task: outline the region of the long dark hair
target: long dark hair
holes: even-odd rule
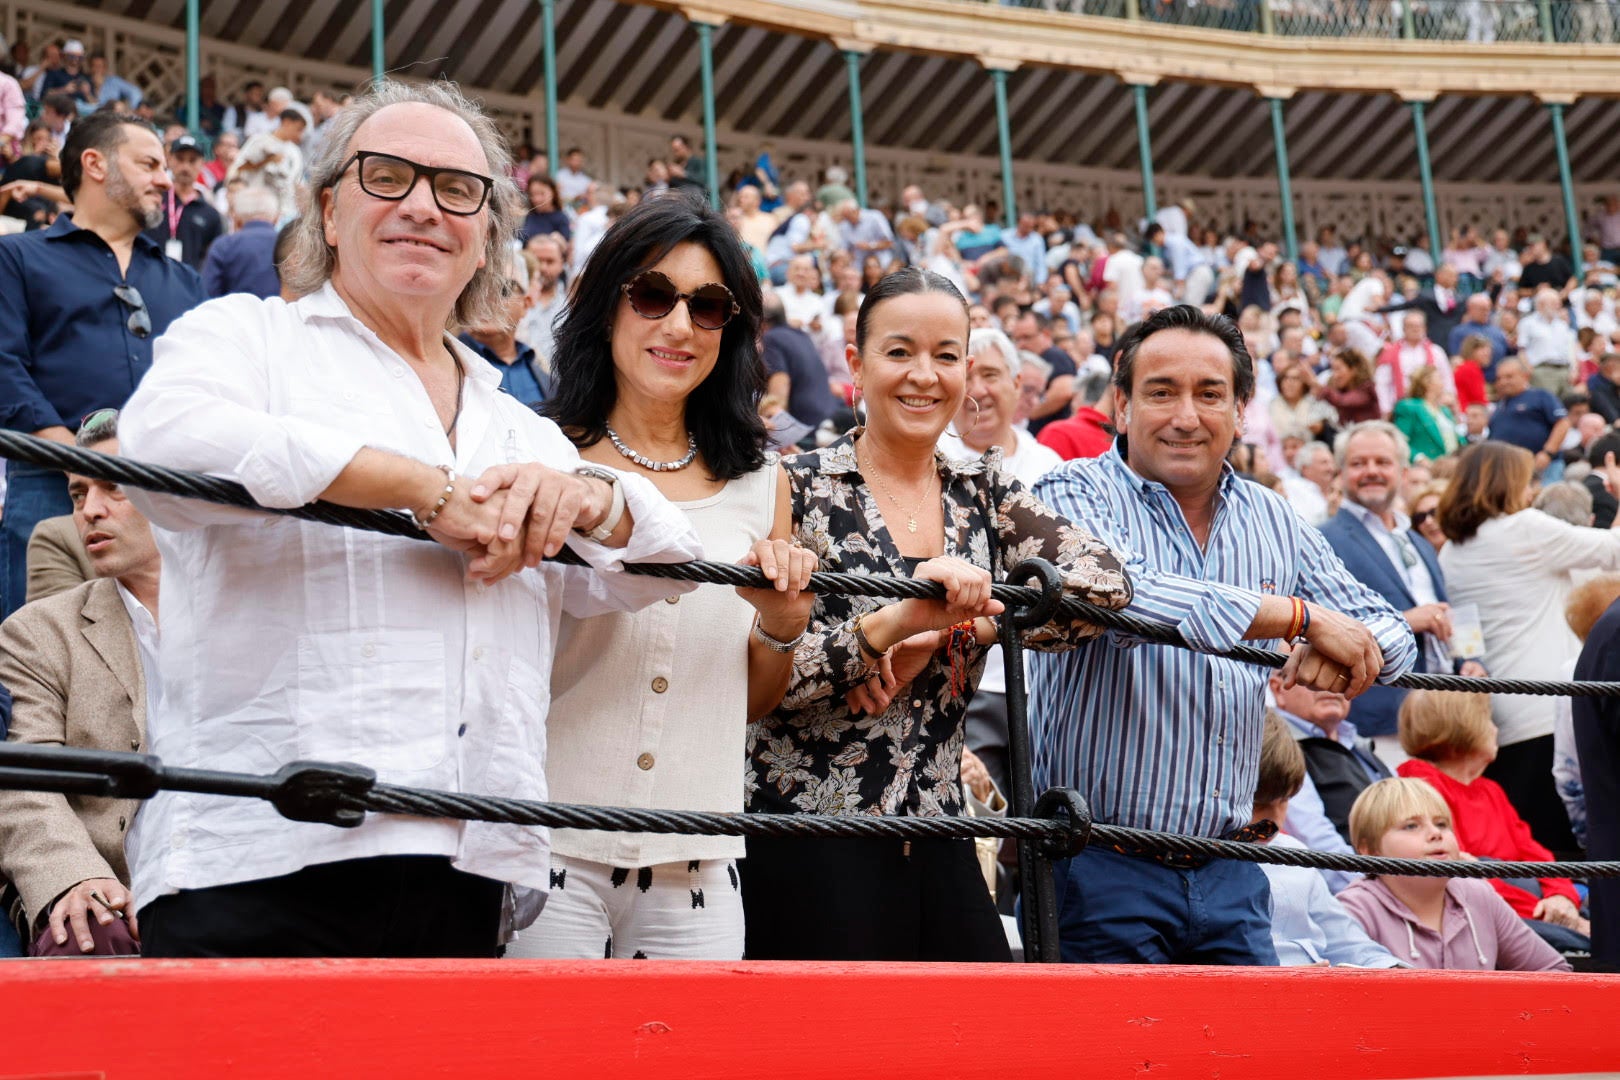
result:
[[[766,382],[758,344],[762,314],[761,289],[741,242],[731,224],[696,197],[674,192],[641,202],[610,226],[588,259],[569,296],[568,308],[556,331],[552,364],[557,392],[544,403],[543,414],[556,421],[577,447],[591,446],[606,436],[607,419],[618,397],[610,336],[625,281],[659,261],[680,242],[695,242],[706,248],[720,265],[724,284],[731,290],[740,309],[724,327],[716,366],[686,400],[686,423],[715,480],[732,480],[763,466],[768,431],[756,408]]]

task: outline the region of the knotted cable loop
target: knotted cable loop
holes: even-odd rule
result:
[[[1063,580],[1058,570],[1050,561],[1040,558],[1031,558],[1020,562],[1008,576],[1008,582],[1034,582],[1039,591],[1037,601],[1028,605],[1009,605],[1008,610],[1013,625],[1019,629],[1029,629],[1044,625],[1050,621],[1064,598]]]
[[[1064,829],[1063,833],[1054,835],[1041,842],[1041,853],[1048,859],[1072,858],[1080,854],[1088,845],[1093,827],[1093,820],[1089,805],[1079,793],[1069,788],[1050,788],[1039,797],[1034,808],[1034,816],[1058,822]]]

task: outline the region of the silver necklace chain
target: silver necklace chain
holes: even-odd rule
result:
[[[688,432],[688,452],[682,457],[672,461],[655,461],[644,456],[630,448],[610,425],[605,425],[607,434],[612,444],[621,455],[645,469],[657,472],[670,472],[679,470],[688,466],[695,460],[698,451],[695,436]]]

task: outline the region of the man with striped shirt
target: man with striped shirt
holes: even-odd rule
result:
[[[1158,312],[1125,335],[1115,365],[1115,411],[1122,436],[1101,458],[1071,461],[1036,484],[1035,495],[1125,555],[1135,594],[1130,612],[1176,628],[1197,651],[1147,643],[1113,632],[1064,654],[1032,654],[1031,715],[1036,787],[1072,786],[1088,799],[1097,821],[1211,837],[1238,835],[1250,820],[1257,776],[1268,670],[1206,655],[1248,641],[1266,644],[1297,635],[1308,644],[1292,653],[1284,680],[1354,696],[1413,667],[1416,647],[1404,620],[1382,597],[1351,577],[1322,537],[1273,492],[1238,477],[1224,461],[1254,388],[1253,362],[1231,320],[1181,305]],[[1095,846],[1057,868],[1062,953],[1067,961],[1274,964],[1268,882],[1256,865],[1226,860],[1158,859]]]

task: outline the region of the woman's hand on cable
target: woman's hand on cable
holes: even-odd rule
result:
[[[1302,684],[1320,691],[1340,693],[1349,698],[1357,697],[1372,685],[1382,670],[1383,655],[1376,638],[1364,624],[1344,614],[1311,603],[1309,625],[1305,632],[1306,646],[1294,649],[1282,670],[1284,688]]]
[[[771,584],[770,588],[737,588],[738,594],[757,610],[761,630],[778,641],[792,641],[806,629],[816,599],[815,594],[805,591],[819,562],[814,552],[785,539],[761,539],[738,561],[739,565],[759,567]]]
[[[945,586],[945,600],[906,599],[892,606],[904,631],[900,636],[904,639],[927,630],[941,630],[963,621],[999,615],[1003,610],[1003,604],[991,596],[993,580],[989,571],[959,558],[945,556],[928,560],[919,566],[914,576],[918,580],[933,581]]]
[[[853,713],[882,714],[897,696],[903,693],[926,667],[935,653],[946,644],[946,632],[930,630],[912,636],[892,647],[874,664],[872,676],[846,693],[846,704]]]

